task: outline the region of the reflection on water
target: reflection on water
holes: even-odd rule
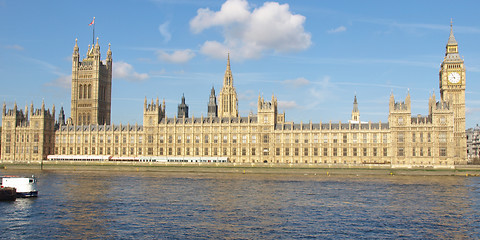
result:
[[[35,199],[19,199],[15,202],[0,202],[0,238],[4,239],[12,236],[80,239],[103,238],[176,238],[276,239],[315,238],[329,239],[336,238],[406,238],[410,239],[465,238],[478,238],[480,223],[477,217],[480,212],[480,178],[447,177],[357,176],[314,176],[255,174],[155,173],[121,172],[45,172],[36,172],[38,179],[39,197]]]

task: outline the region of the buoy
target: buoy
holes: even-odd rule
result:
[[[245,172],[247,171],[243,170],[243,174],[247,173]]]

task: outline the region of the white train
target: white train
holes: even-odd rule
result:
[[[46,160],[53,161],[113,161],[126,162],[124,161],[133,162],[153,162],[176,163],[224,163],[228,162],[228,157],[195,157],[169,156],[165,157],[161,156],[150,156],[128,157],[116,157],[109,155],[48,155]]]

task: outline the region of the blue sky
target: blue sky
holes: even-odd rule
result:
[[[144,97],[166,99],[167,116],[174,117],[183,93],[190,108],[190,116],[206,115],[210,90],[213,84],[218,94],[221,88],[226,65],[227,51],[231,52],[231,64],[235,85],[239,99],[239,113],[243,116],[256,111],[256,103],[259,93],[269,100],[273,92],[279,100],[279,112],[286,111],[286,121],[305,122],[349,121],[351,114],[353,98],[357,95],[362,121],[386,122],[388,118],[388,99],[392,90],[396,100],[403,100],[409,90],[412,98],[412,115],[426,114],[429,95],[433,92],[439,97],[438,72],[444,56],[452,17],[455,36],[467,68],[466,117],[467,128],[480,122],[480,21],[478,17],[479,4],[475,1],[317,1],[304,0],[271,2],[233,0],[223,1],[177,0],[94,1],[20,1],[0,0],[0,96],[11,109],[15,100],[21,107],[32,102],[39,108],[43,98],[47,106],[64,106],[67,118],[70,114],[70,92],[71,56],[76,37],[83,57],[92,41],[92,27],[87,26],[95,15],[95,32],[99,39],[103,60],[110,42],[113,54],[114,68],[112,99],[112,122],[117,123],[142,123]]]

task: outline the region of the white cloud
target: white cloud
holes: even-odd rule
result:
[[[72,75],[64,75],[50,82],[45,83],[45,86],[53,86],[65,89],[70,89],[71,87]]]
[[[288,109],[297,108],[298,106],[296,102],[294,101],[278,101],[278,107],[284,109]]]
[[[190,49],[186,49],[184,50],[179,50],[175,51],[171,54],[169,54],[162,50],[157,51],[157,54],[160,60],[167,62],[174,63],[185,63],[192,59],[194,56],[195,58],[195,53]]]
[[[191,32],[199,33],[206,29],[217,26],[222,28],[223,43],[216,41],[206,41],[201,48],[201,52],[206,55],[217,58],[224,58],[227,49],[231,52],[234,57],[247,59],[261,57],[265,51],[272,50],[278,52],[300,51],[308,48],[311,44],[311,34],[304,31],[303,25],[306,18],[302,15],[290,13],[289,4],[280,4],[276,2],[266,2],[261,6],[252,10],[246,0],[227,0],[222,6],[220,10],[215,12],[207,8],[198,9],[196,16],[190,21]]]
[[[25,49],[21,46],[17,44],[13,44],[15,45],[6,45],[5,48],[8,49],[16,50],[21,51]]]
[[[238,94],[238,100],[243,101],[248,101],[252,100],[256,98],[255,92],[252,90],[247,90]]]
[[[146,79],[149,78],[148,74],[144,73],[141,74],[134,71],[133,66],[123,61],[113,62],[113,77],[115,78],[119,78],[124,79],[130,81],[141,81]]]
[[[290,80],[285,80],[281,83],[283,84],[289,86],[287,87],[292,87],[296,88],[308,85],[310,84],[310,81],[302,77],[299,78]]]
[[[165,43],[169,42],[171,38],[171,34],[168,29],[169,23],[168,21],[164,23],[159,26],[159,31],[161,35],[162,35],[164,39],[164,43]]]
[[[327,33],[337,33],[344,32],[348,29],[344,26],[340,26],[334,29],[328,30]]]

